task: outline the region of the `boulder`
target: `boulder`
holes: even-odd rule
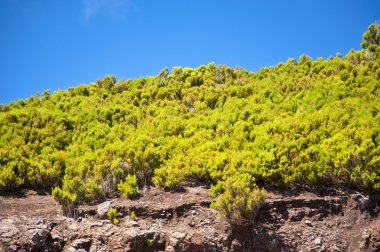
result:
[[[107,213],[111,207],[111,201],[106,201],[98,205],[97,210],[97,215],[101,218],[105,217]]]
[[[35,246],[39,246],[44,245],[47,239],[52,236],[51,235],[50,232],[46,229],[33,229],[29,231],[29,236],[31,243]]]

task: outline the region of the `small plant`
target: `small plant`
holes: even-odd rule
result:
[[[128,174],[125,179],[125,182],[120,182],[118,185],[118,190],[123,193],[122,194],[124,198],[132,198],[136,196],[137,194],[137,179],[135,175],[130,175]]]
[[[136,216],[135,211],[131,211],[130,216],[131,219],[134,220],[135,220]]]
[[[147,240],[146,241],[146,245],[149,249],[150,248],[153,246],[153,240],[149,239]]]
[[[117,210],[116,208],[112,208],[107,212],[107,216],[109,220],[114,221],[112,222],[116,225],[118,225],[120,221],[118,220],[116,216],[117,214]]]

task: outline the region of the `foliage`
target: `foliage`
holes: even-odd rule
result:
[[[146,245],[149,249],[150,248],[153,246],[153,240],[149,239],[147,239],[146,241]]]
[[[374,23],[364,35],[361,52],[352,50],[344,56],[338,53],[336,57],[312,59],[305,55],[271,67],[263,68],[257,72],[249,72],[241,68],[234,69],[212,63],[195,69],[175,67],[170,71],[166,68],[156,76],[129,80],[117,80],[113,75],[93,83],[51,93],[46,90],[42,96],[38,95],[0,106],[0,191],[19,190],[23,188],[37,188],[52,191],[55,199],[69,212],[77,205],[113,195],[118,189],[127,197],[135,196],[139,187],[152,184],[169,188],[185,185],[208,184],[225,190],[213,189],[217,202],[215,206],[233,219],[244,217],[250,219],[256,204],[260,205],[262,193],[257,186],[272,186],[284,188],[316,188],[322,186],[345,187],[376,192],[380,191],[380,66],[379,25]],[[242,193],[245,197],[235,197],[236,192]]]
[[[380,44],[380,23],[374,23],[376,24],[372,24],[368,27],[368,31],[364,33],[363,37],[363,41],[361,45],[363,49],[368,49],[373,52],[376,51],[376,46],[377,48]]]
[[[76,205],[77,199],[77,195],[60,189],[60,188],[57,187],[53,189],[52,194],[53,197],[62,207],[65,215],[72,216],[74,216],[74,213]]]
[[[112,208],[108,210],[107,215],[108,219],[112,221],[115,225],[118,225],[119,223],[119,221],[116,216],[117,216],[117,210],[116,208]]]
[[[136,196],[137,194],[137,180],[135,175],[132,175],[132,176],[128,174],[126,177],[124,182],[120,182],[118,185],[118,190],[123,193],[123,197],[128,198],[132,198]]]
[[[211,196],[216,197],[216,201],[211,204],[211,207],[218,210],[220,214],[224,215],[232,224],[252,224],[257,213],[260,207],[265,201],[266,193],[265,189],[258,189],[253,178],[250,174],[245,173],[243,174],[237,174],[226,179],[226,181],[219,181],[216,185],[212,187]]]
[[[135,211],[131,211],[130,213],[130,217],[133,221],[134,219],[135,221],[136,215]]]

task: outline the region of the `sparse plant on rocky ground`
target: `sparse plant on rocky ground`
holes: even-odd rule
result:
[[[118,225],[119,224],[119,220],[117,218],[117,209],[115,208],[111,208],[107,213],[107,215],[108,219],[112,221],[115,225]]]
[[[153,246],[153,240],[149,239],[147,239],[146,241],[146,245],[149,249],[150,248]]]
[[[133,220],[135,220],[136,216],[135,211],[131,211],[130,214],[130,218]]]

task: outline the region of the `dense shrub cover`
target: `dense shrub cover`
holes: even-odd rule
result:
[[[346,55],[314,60],[305,55],[253,73],[240,68],[232,69],[226,66],[218,66],[212,63],[195,69],[174,67],[170,73],[166,68],[156,76],[131,80],[116,80],[115,76],[108,76],[91,84],[54,92],[45,91],[42,96],[38,95],[0,106],[0,190],[17,190],[24,187],[52,190],[54,197],[63,205],[73,205],[106,197],[119,189],[124,192],[123,178],[135,176],[139,187],[149,184],[170,188],[180,185],[199,183],[214,185],[221,183],[232,184],[226,190],[230,193],[241,186],[235,178],[254,178],[243,182],[242,187],[257,190],[256,184],[263,187],[268,185],[287,188],[329,186],[350,187],[372,191],[380,191],[380,66],[379,25],[371,25],[364,35],[361,52],[352,50]]]
[[[134,175],[130,175],[128,174],[124,182],[120,182],[118,185],[118,189],[121,193],[122,191],[122,196],[126,198],[134,198],[137,194],[137,185],[136,176]]]

